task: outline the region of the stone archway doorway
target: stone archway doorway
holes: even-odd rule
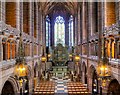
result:
[[[82,76],[83,74],[83,80],[86,85],[87,83],[87,68],[85,64],[85,63],[84,61],[82,66],[83,70],[81,71],[83,71]]]
[[[8,81],[6,81],[3,87],[1,95],[15,95],[14,88],[12,84]]]
[[[120,85],[116,79],[115,79],[111,81],[108,87],[108,94],[106,95],[119,95],[120,93]]]
[[[98,79],[96,71],[94,69],[92,80],[92,93],[94,94],[98,94]]]

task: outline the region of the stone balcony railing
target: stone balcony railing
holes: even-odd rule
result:
[[[91,56],[87,57],[87,55],[80,55],[81,58],[84,58],[89,60],[98,61],[98,56]],[[113,59],[109,58],[109,63],[112,65],[119,65],[120,67],[120,59],[115,59],[111,58]]]
[[[11,26],[4,23],[5,22],[0,21],[0,34],[4,35],[5,36],[14,35],[15,37],[15,38],[19,36],[20,31],[15,28],[11,27]]]
[[[3,70],[1,71],[6,70],[14,66],[16,62],[16,60],[14,59],[10,59],[12,60],[5,60],[0,62],[0,70]],[[26,62],[32,61],[33,60],[40,59],[40,56],[36,55],[32,58],[31,56],[28,56],[24,59],[26,59]]]
[[[110,59],[109,62],[113,68],[117,68],[120,69],[120,59]]]
[[[99,33],[98,32],[96,33],[92,34],[94,35],[89,35],[89,42],[92,41],[96,41],[99,37]]]
[[[1,70],[5,70],[14,66],[15,62],[16,62],[15,59],[11,59],[13,60],[1,61],[0,64],[0,68]]]
[[[112,36],[110,35],[115,36],[119,36],[120,32],[119,29],[120,31],[120,27],[119,23],[115,23],[117,24],[114,24],[108,27],[105,27],[105,29],[104,33],[106,37],[108,36]]]
[[[3,35],[8,37],[9,35],[13,35],[15,39],[18,37],[19,37],[20,31],[21,30],[19,30],[15,28],[14,28],[10,25],[5,24],[3,21],[0,21],[0,35]],[[32,41],[32,37],[26,33],[24,32],[22,32],[23,36],[22,34],[23,40],[24,40],[28,42],[31,42]],[[34,37],[34,42],[37,43],[37,39],[35,38]]]

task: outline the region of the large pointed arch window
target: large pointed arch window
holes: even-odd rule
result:
[[[65,45],[65,22],[63,18],[64,17],[59,16],[58,17],[57,16],[55,20],[54,31],[54,40],[55,46],[59,43],[61,43],[64,47]]]
[[[50,46],[50,20],[48,16],[46,16],[46,46]]]
[[[69,21],[69,46],[74,46],[74,39],[73,36],[74,38],[73,29],[73,16],[71,14]]]

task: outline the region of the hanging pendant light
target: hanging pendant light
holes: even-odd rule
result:
[[[43,53],[41,58],[41,62],[44,63],[45,63],[47,59],[44,53],[44,47],[43,49]]]
[[[27,76],[28,74],[28,67],[26,63],[25,62],[25,54],[23,46],[22,38],[22,34],[20,31],[20,39],[19,43],[18,52],[15,65],[14,74],[18,79],[21,78],[23,78]]]
[[[103,40],[102,53],[102,57],[99,62],[97,68],[98,79],[101,80],[102,84],[102,86],[105,86],[107,81],[109,81],[111,76],[111,69],[108,58],[107,57],[106,53],[105,40],[104,36],[103,35]]]

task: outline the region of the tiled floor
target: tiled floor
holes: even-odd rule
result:
[[[88,94],[87,95],[89,94],[90,95],[88,89],[86,88],[88,87],[83,84],[84,83],[76,82],[71,82],[70,80],[66,80],[57,78],[53,79],[52,80],[47,82],[48,81],[44,82],[40,82],[40,84],[36,87],[34,91],[34,95],[82,95],[80,94],[84,95]]]
[[[67,95],[68,92],[67,88],[66,81],[62,80],[63,79],[60,79],[56,80],[55,93],[55,95],[65,93],[63,94]]]

